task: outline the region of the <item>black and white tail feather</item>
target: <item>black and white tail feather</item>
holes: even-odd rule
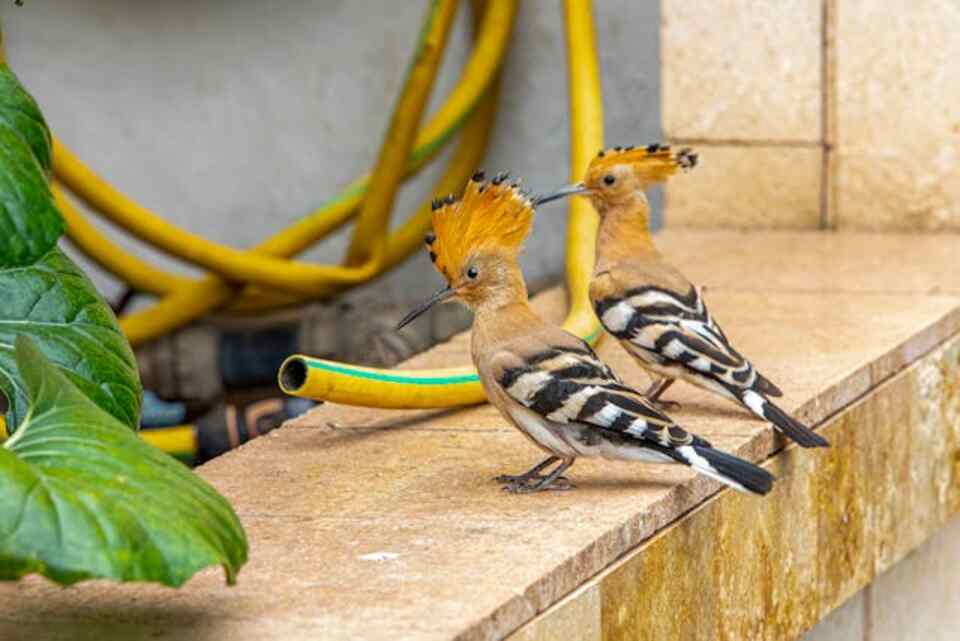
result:
[[[738,490],[759,494],[770,492],[774,478],[769,472],[751,463],[713,448],[708,441],[686,431],[653,406],[638,392],[623,384],[585,342],[581,348],[552,347],[519,361],[515,354],[504,354],[495,380],[507,395],[540,419],[538,426],[548,431],[541,438],[560,438],[571,448],[574,456],[601,456],[607,458],[680,463]],[[537,441],[537,436],[528,429],[527,433]]]
[[[684,296],[657,286],[646,286],[627,291],[622,297],[608,298],[595,303],[595,310],[606,330],[619,339],[624,346],[644,366],[668,378],[681,378],[740,403],[754,414],[770,423],[789,438],[804,447],[821,447],[830,445],[827,440],[790,416],[769,399],[783,395],[780,389],[757,371],[750,362],[735,350],[706,308],[700,292],[693,288]]]

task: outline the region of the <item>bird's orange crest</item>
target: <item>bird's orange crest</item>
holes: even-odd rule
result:
[[[670,146],[655,143],[645,147],[617,147],[601,150],[592,161],[587,172],[588,176],[598,176],[606,173],[615,165],[630,164],[637,175],[650,184],[660,182],[677,173],[679,169],[689,170],[696,166],[699,156],[687,147],[673,153]]]
[[[449,282],[453,283],[472,257],[484,251],[497,252],[514,259],[519,253],[532,225],[534,211],[532,202],[516,183],[507,183],[508,173],[500,173],[487,182],[482,171],[476,173],[468,183],[461,200],[451,196],[433,201],[433,231],[426,236],[426,245],[435,266]]]

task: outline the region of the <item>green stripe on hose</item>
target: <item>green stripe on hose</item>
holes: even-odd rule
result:
[[[595,326],[594,330],[587,336],[582,339],[591,344],[596,340],[598,335],[600,331],[600,326]]]
[[[304,359],[309,367],[322,370],[355,377],[384,382],[419,385],[449,385],[480,382],[477,374],[442,377],[413,377],[400,374],[389,374],[360,370],[356,370],[351,368],[308,359]]]
[[[404,384],[423,385],[446,385],[463,384],[479,382],[479,378],[477,374],[441,377],[419,377],[405,376],[401,374],[389,374],[372,371],[358,370],[348,367],[310,359],[304,359],[308,367],[359,378],[383,382]],[[593,343],[599,332],[599,327],[596,327],[593,332],[583,340]]]

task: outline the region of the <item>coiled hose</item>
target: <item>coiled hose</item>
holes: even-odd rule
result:
[[[61,143],[55,140],[55,175],[61,183],[126,230],[149,241],[157,241],[161,249],[212,270],[222,278],[185,279],[169,274],[122,250],[88,223],[57,187],[55,193],[67,219],[70,239],[100,264],[134,286],[166,298],[151,307],[121,319],[121,325],[133,345],[156,338],[236,299],[236,282],[258,284],[283,289],[288,295],[268,294],[251,286],[228,310],[253,311],[290,304],[306,298],[322,298],[370,279],[399,261],[396,252],[403,248],[408,256],[417,246],[406,242],[411,230],[408,225],[386,239],[390,206],[400,176],[410,176],[420,169],[465,122],[481,98],[488,93],[505,52],[516,10],[516,0],[473,3],[475,15],[482,16],[476,42],[461,79],[437,113],[418,134],[414,143],[410,138],[429,91],[456,2],[433,1],[407,81],[393,117],[392,126],[381,151],[381,161],[372,176],[360,178],[320,209],[246,253],[186,233],[133,202],[93,173]],[[282,260],[301,252],[348,220],[361,205],[365,225],[356,229],[351,244],[355,258],[344,266],[321,266]],[[362,265],[356,263],[357,248],[377,248]],[[369,193],[378,195],[369,204],[365,196]]]

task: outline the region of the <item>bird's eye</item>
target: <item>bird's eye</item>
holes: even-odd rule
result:
[[[467,269],[466,275],[469,279],[473,280],[477,278],[479,274],[479,270],[476,266],[472,266]]]
[[[603,181],[606,185],[610,186],[614,184],[616,180],[615,176],[611,174],[606,174],[608,175],[604,176]]]

